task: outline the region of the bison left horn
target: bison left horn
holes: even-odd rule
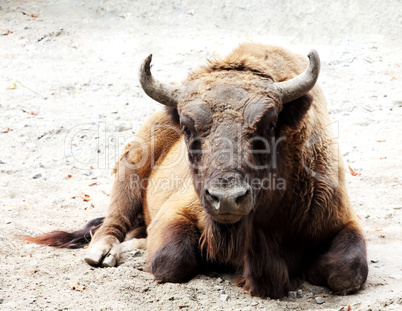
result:
[[[307,68],[304,72],[297,76],[289,80],[282,82],[274,83],[282,99],[282,103],[285,104],[290,102],[302,96],[312,89],[317,81],[320,69],[320,59],[318,54],[316,50],[311,50],[308,55],[309,60],[309,64]]]
[[[140,72],[140,82],[143,89],[147,95],[156,101],[160,103],[170,107],[177,108],[180,96],[180,92],[179,88],[164,84],[160,82],[153,78],[151,71],[150,66],[152,59],[152,54],[150,54],[144,61],[141,67]]]

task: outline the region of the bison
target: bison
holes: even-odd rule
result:
[[[204,263],[219,264],[231,268],[238,277],[238,283],[253,296],[278,298],[299,287],[306,278],[311,284],[328,286],[334,293],[343,295],[357,292],[365,283],[368,272],[365,238],[349,200],[345,185],[343,163],[331,130],[326,101],[322,91],[316,84],[320,69],[320,59],[315,49],[308,54],[309,60],[280,47],[247,43],[241,45],[225,58],[210,60],[208,64],[192,72],[180,87],[162,83],[154,78],[150,69],[152,54],[146,58],[140,69],[140,82],[145,93],[156,101],[166,106],[165,110],[154,113],[139,129],[134,140],[125,149],[114,170],[115,176],[107,218],[95,220],[82,230],[73,233],[55,232],[27,239],[33,242],[62,247],[79,246],[92,238],[84,260],[90,265],[111,267],[118,264],[120,257],[120,245],[130,232],[146,234],[147,268],[158,282],[185,282],[195,275]]]

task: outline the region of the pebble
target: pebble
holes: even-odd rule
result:
[[[215,290],[219,291],[223,289],[221,286],[216,285],[214,288]]]
[[[62,278],[64,280],[70,280],[70,277],[66,275],[63,275]]]
[[[223,303],[224,302],[228,301],[229,296],[226,294],[222,294],[224,295],[220,295],[220,299]]]
[[[32,176],[33,179],[37,179],[42,177],[42,175],[43,174],[39,173]]]
[[[315,300],[317,304],[323,304],[325,301],[326,300],[322,297],[316,297]]]
[[[28,303],[31,304],[32,304],[36,301],[37,297],[32,297],[28,299]]]
[[[259,303],[256,301],[254,301],[249,305],[253,306],[257,306]]]
[[[219,278],[215,281],[218,283],[222,283],[223,282],[222,278]]]
[[[132,126],[126,125],[122,124],[124,125],[121,125],[117,126],[117,131],[120,132],[127,131],[132,129]]]
[[[379,259],[371,259],[371,263],[378,263],[379,261]]]
[[[80,173],[84,175],[88,176],[92,175],[92,171],[90,170],[80,170]]]
[[[225,290],[222,289],[220,292],[221,295],[225,295],[226,294]]]
[[[303,297],[303,293],[302,289],[298,289],[300,290],[297,290],[297,298],[302,298]]]
[[[289,291],[288,293],[288,297],[292,298],[296,298],[297,296],[297,292],[295,291]]]
[[[399,280],[402,279],[402,274],[399,274],[398,273],[390,275],[390,278]]]
[[[90,287],[95,288],[93,289],[97,289],[98,288],[97,284],[93,283],[90,283]]]
[[[139,250],[135,250],[128,253],[128,254],[134,257],[141,256],[142,254],[143,253]]]
[[[1,296],[0,299],[0,304],[2,304],[4,300]]]
[[[313,296],[317,295],[319,293],[319,289],[317,288],[312,288],[311,292]]]

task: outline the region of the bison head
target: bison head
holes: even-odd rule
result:
[[[146,58],[140,70],[140,82],[146,94],[155,100],[176,110],[187,147],[190,167],[193,173],[194,186],[206,211],[219,223],[235,223],[254,209],[262,191],[261,182],[270,172],[281,170],[277,157],[278,153],[277,144],[281,140],[277,131],[279,117],[285,105],[300,98],[313,88],[318,77],[320,65],[318,54],[314,50],[309,53],[309,65],[304,72],[287,81],[274,82],[269,73],[257,72],[245,68],[202,70],[191,75],[181,87],[175,87],[159,82],[152,75],[150,69],[152,54]]]

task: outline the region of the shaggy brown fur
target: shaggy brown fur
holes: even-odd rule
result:
[[[283,104],[272,84],[294,78],[307,67],[307,60],[282,48],[249,43],[240,46],[223,60],[216,60],[190,74],[183,85],[182,98],[177,108],[158,112],[151,116],[139,130],[134,141],[128,145],[115,169],[116,176],[112,192],[109,212],[102,227],[95,233],[88,252],[87,262],[94,265],[115,265],[120,257],[116,248],[133,227],[138,216],[143,214],[147,228],[147,268],[159,282],[182,282],[192,277],[202,262],[226,263],[238,271],[241,285],[254,296],[278,298],[297,288],[306,276],[310,283],[329,286],[336,294],[354,293],[363,286],[368,273],[365,240],[346,192],[343,163],[331,130],[324,95],[318,86],[290,103]],[[248,189],[245,195],[252,205],[249,209],[226,216],[216,216],[209,201],[217,199],[208,192],[216,180],[231,185],[240,184]],[[284,185],[266,189],[251,183],[271,179],[284,181]],[[273,142],[266,151],[265,141]],[[168,181],[167,185],[161,186],[161,181]],[[230,148],[231,154],[222,152]]]

